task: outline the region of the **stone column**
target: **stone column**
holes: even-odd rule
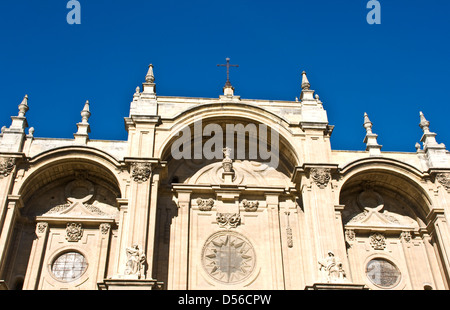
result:
[[[25,277],[24,280],[23,290],[35,290],[38,288],[39,278],[41,273],[42,267],[42,262],[44,258],[45,254],[45,248],[46,248],[49,231],[49,226],[47,222],[38,222],[36,226],[36,238],[34,239]]]
[[[188,277],[189,255],[189,233],[190,211],[190,207],[191,191],[177,190],[178,198],[178,213],[173,221],[173,226],[171,234],[169,260],[168,289],[171,290],[184,290],[188,289]]]

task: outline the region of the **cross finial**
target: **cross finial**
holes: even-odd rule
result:
[[[227,68],[227,80],[225,86],[226,87],[231,87],[231,85],[229,77],[229,68],[232,67],[239,67],[239,65],[231,65],[230,62],[230,58],[226,58],[226,62],[228,63],[224,64],[219,64],[216,66],[221,67],[223,66]]]

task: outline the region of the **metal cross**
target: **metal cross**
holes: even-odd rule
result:
[[[239,67],[239,65],[232,65],[229,63],[230,59],[231,58],[226,58],[226,62],[228,63],[224,64],[219,64],[216,66],[220,67],[222,66],[227,67],[227,80],[225,86],[231,86],[231,84],[229,78],[229,68],[232,67]]]

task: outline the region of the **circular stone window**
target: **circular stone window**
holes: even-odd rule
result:
[[[255,253],[253,247],[247,239],[241,235],[230,231],[215,234],[208,239],[203,249],[202,256],[202,261],[204,269],[211,277],[220,282],[230,284],[241,282],[250,276],[255,266]]]
[[[399,282],[401,278],[400,272],[396,266],[388,260],[381,258],[377,258],[370,261],[369,262],[366,267],[366,274],[369,280],[374,284],[379,287],[387,289],[395,287]]]
[[[52,272],[54,277],[58,280],[64,282],[69,282],[74,281],[80,278],[87,269],[87,262],[84,256],[78,252],[66,252],[58,257],[53,263],[51,267]]]

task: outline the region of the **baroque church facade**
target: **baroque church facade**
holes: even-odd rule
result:
[[[44,290],[67,289],[102,290],[125,289],[182,290],[223,290],[384,289],[397,290],[450,289],[450,231],[450,155],[443,144],[439,144],[424,115],[418,115],[418,122],[424,133],[414,153],[382,152],[368,115],[364,115],[366,151],[340,151],[331,149],[330,140],[333,129],[323,105],[303,71],[300,97],[294,101],[254,100],[237,97],[228,79],[219,98],[192,98],[159,96],[156,92],[155,75],[150,64],[143,86],[136,88],[125,123],[128,141],[90,140],[89,101],[85,105],[73,139],[42,138],[34,137],[32,126],[27,130],[28,96],[24,98],[9,127],[3,126],[0,136],[0,288],[5,289]],[[191,154],[188,147],[192,141],[200,141],[200,153],[209,146],[215,156]],[[264,144],[270,152],[250,153]],[[229,135],[229,125],[236,130]]]

